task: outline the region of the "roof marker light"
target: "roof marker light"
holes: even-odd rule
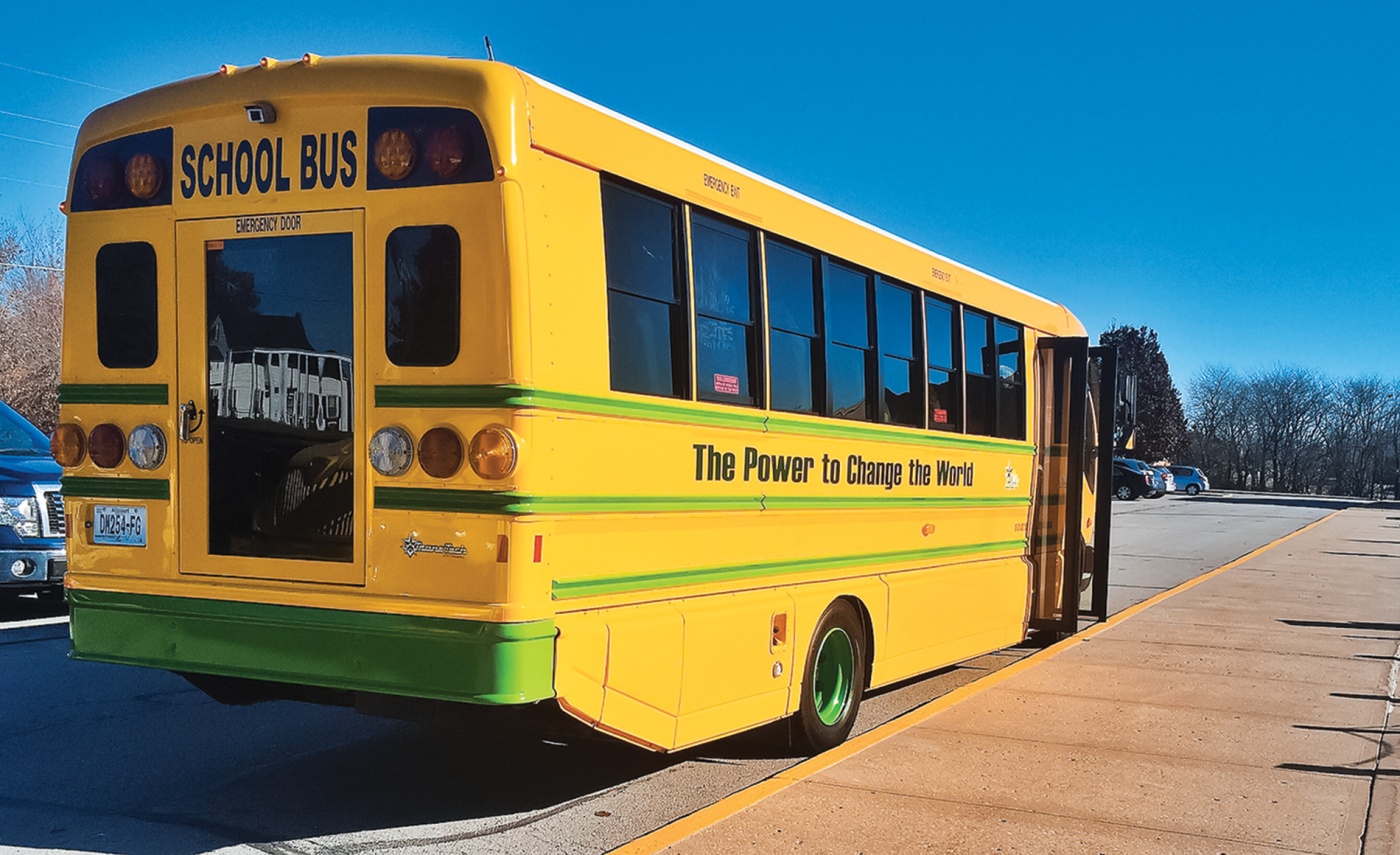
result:
[[[225,76],[229,76],[233,74],[238,70],[238,66],[230,64],[221,64],[218,70],[218,73]]]
[[[259,66],[266,69],[275,67],[277,64],[277,59],[265,56],[260,59]]]
[[[302,63],[308,65],[313,65],[320,61],[321,57],[317,54],[308,52],[302,56]]]

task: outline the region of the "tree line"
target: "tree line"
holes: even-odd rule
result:
[[[1214,486],[1239,489],[1383,498],[1394,493],[1400,458],[1400,381],[1369,374],[1336,380],[1305,368],[1282,365],[1247,373],[1219,365],[1205,368],[1191,383],[1187,407],[1189,418],[1188,444],[1191,462],[1206,471]]]
[[[60,225],[46,221],[40,223],[10,222],[0,223],[0,398],[46,433],[52,430],[58,419],[57,387],[59,382],[63,299],[63,232]]]
[[[1127,454],[1155,464],[1176,463],[1202,468],[1215,488],[1298,493],[1318,493],[1373,498],[1393,496],[1400,479],[1400,381],[1369,374],[1336,380],[1302,367],[1280,365],[1245,373],[1224,365],[1208,366],[1190,382],[1184,405],[1154,331],[1150,328],[1113,325],[1099,336],[1099,344],[1118,347],[1120,371],[1137,377],[1137,442]]]

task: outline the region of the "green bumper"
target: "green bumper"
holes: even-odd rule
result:
[[[72,656],[76,659],[146,666],[178,671],[257,679],[284,683],[494,705],[526,703],[554,696],[552,685],[555,628],[552,620],[506,623],[383,614],[187,598],[123,594],[77,589],[68,591],[71,620]]]

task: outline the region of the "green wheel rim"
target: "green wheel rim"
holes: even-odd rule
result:
[[[851,700],[854,670],[854,647],[848,634],[838,627],[830,630],[822,640],[818,650],[812,684],[812,702],[818,718],[825,726],[832,726],[838,723],[845,714]]]

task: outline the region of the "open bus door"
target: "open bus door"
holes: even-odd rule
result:
[[[1029,627],[1059,637],[1076,633],[1081,616],[1103,621],[1107,617],[1112,465],[1118,392],[1116,348],[1090,347],[1086,337],[1042,339],[1037,350],[1037,405],[1041,409],[1037,442],[1037,476],[1031,546],[1032,578]]]

